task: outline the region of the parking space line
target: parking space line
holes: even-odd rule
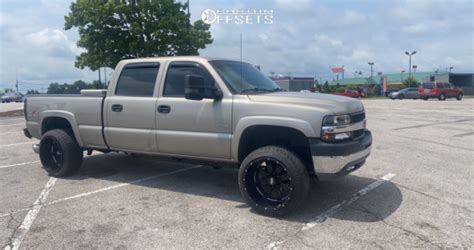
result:
[[[124,183],[119,184],[103,188],[92,191],[86,192],[71,196],[63,198],[58,199],[44,204],[44,206],[47,206],[59,203],[66,201],[75,199],[88,196],[90,195],[99,193],[126,186],[150,180],[156,178],[167,176],[175,174],[189,170],[199,168],[204,166],[202,165],[196,165],[191,167],[177,170],[161,174],[151,176],[135,180],[130,182]],[[13,213],[14,214],[20,212],[27,211],[28,209],[29,208],[24,208],[13,212],[9,213],[0,214],[0,218],[9,216]]]
[[[24,124],[26,123],[21,122],[23,123],[19,123],[7,124],[0,124],[1,127],[10,126],[14,126]]]
[[[333,206],[324,212],[320,214],[313,219],[309,222],[304,225],[299,232],[308,230],[323,222],[330,216],[336,213],[342,209],[342,208],[351,204],[374,189],[378,187],[385,182],[390,180],[396,175],[392,173],[388,173],[382,177],[378,180],[371,183],[352,195],[349,199],[343,201]],[[269,249],[274,249],[281,245],[286,241],[280,239],[279,241],[275,241],[266,246]]]
[[[18,166],[26,165],[31,164],[38,163],[41,161],[30,161],[32,162],[27,162],[14,164],[8,165],[0,166],[0,169],[13,167]]]
[[[49,193],[56,182],[57,178],[51,177],[50,178],[37,199],[34,203],[32,207],[28,212],[20,226],[16,229],[11,241],[10,245],[4,249],[11,249],[15,250],[19,248],[26,235],[31,227],[32,224],[36,218],[42,207]]]
[[[18,131],[8,132],[0,134],[0,136],[11,134],[18,133],[24,132],[20,130],[19,130]]]
[[[0,147],[5,147],[18,145],[27,144],[33,144],[36,142],[21,142],[23,143],[18,143],[10,144],[0,145]]]

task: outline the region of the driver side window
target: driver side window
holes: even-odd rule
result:
[[[168,68],[168,69],[164,85],[163,96],[172,97],[184,97],[185,79],[185,75],[198,75],[204,78],[205,84],[211,86],[215,85],[213,79],[210,74],[197,64],[193,64],[173,63]]]

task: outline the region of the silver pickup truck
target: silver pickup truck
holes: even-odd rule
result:
[[[208,165],[239,167],[238,183],[243,197],[250,206],[258,212],[270,216],[281,216],[299,207],[305,200],[309,190],[311,176],[324,180],[345,175],[361,167],[370,153],[372,141],[371,133],[367,130],[364,107],[359,100],[327,94],[286,92],[250,64],[237,61],[196,57],[163,57],[155,58],[123,60],[117,66],[107,90],[83,90],[80,95],[52,95],[29,97],[25,103],[26,136],[40,139],[40,143],[32,146],[49,175],[59,177],[72,174],[81,167],[84,151],[119,152],[152,155],[158,158],[186,160]]]

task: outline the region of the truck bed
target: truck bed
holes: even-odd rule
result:
[[[45,117],[54,113],[55,116],[63,118],[67,120],[73,125],[78,125],[74,132],[81,147],[107,148],[103,136],[103,127],[102,110],[104,97],[100,96],[78,95],[36,95],[28,97],[25,106],[25,110],[27,118],[27,127],[33,137],[41,138],[42,130],[40,125]]]

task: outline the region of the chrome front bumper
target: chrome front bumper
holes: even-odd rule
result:
[[[316,139],[310,141],[312,154],[312,158],[314,167],[314,171],[317,177],[322,180],[331,179],[345,175],[361,167],[369,156],[371,151],[372,137],[370,131],[366,130],[364,132],[364,136],[357,140],[339,143],[327,143]]]

